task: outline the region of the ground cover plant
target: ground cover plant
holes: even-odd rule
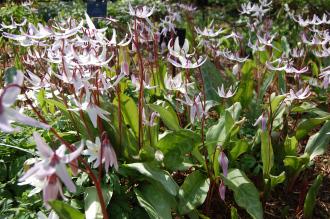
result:
[[[330,218],[329,189],[330,99],[329,91],[330,69],[330,14],[291,9],[289,4],[261,0],[238,4],[237,17],[215,16],[200,11],[194,5],[169,2],[149,2],[145,5],[122,0],[109,6],[109,13],[119,6],[113,16],[92,18],[85,12],[82,1],[72,2],[72,13],[67,5],[47,7],[39,2],[12,3],[1,8],[1,61],[2,65],[0,99],[0,217],[9,218],[247,218]],[[37,14],[37,10],[46,12]]]

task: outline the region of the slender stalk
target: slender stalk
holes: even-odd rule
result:
[[[85,166],[86,170],[87,173],[93,182],[96,188],[101,207],[103,216],[104,219],[109,219],[109,217],[106,208],[105,201],[103,197],[102,190],[100,182],[96,177],[92,171],[88,163],[80,156],[77,159]],[[57,132],[52,126],[50,129],[50,130],[59,140],[59,141],[67,147],[71,152],[75,150],[73,146],[74,145],[72,145],[64,140]],[[31,100],[29,99],[27,95],[25,95],[28,103],[34,112],[41,121],[47,124],[47,121],[33,105]]]

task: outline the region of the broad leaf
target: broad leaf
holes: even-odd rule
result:
[[[122,114],[124,118],[125,123],[131,127],[136,137],[137,136],[138,136],[139,122],[138,120],[139,118],[137,105],[132,98],[125,95],[126,94],[121,94],[120,97]],[[118,99],[117,97],[114,101],[114,104],[118,106]]]
[[[262,131],[261,134],[261,155],[263,166],[263,172],[264,176],[268,176],[274,164],[274,155],[270,137],[267,131]]]
[[[177,193],[179,188],[177,184],[173,179],[168,172],[165,171],[146,163],[132,163],[130,164],[121,165],[123,166],[120,168],[126,168],[137,171],[144,176],[153,180],[157,181],[162,184],[165,190],[171,194],[175,196],[176,196]]]
[[[329,146],[330,140],[330,134],[326,134],[330,132],[330,121],[327,121],[320,130],[319,132],[310,137],[308,141],[304,152],[310,155],[310,160],[311,160],[316,156],[321,155],[326,151],[328,146]]]
[[[262,219],[263,217],[263,211],[261,203],[259,197],[259,193],[255,186],[254,185],[241,170],[237,169],[230,169],[228,173],[227,177],[226,177],[222,175],[221,176],[224,181],[225,185],[229,187],[234,193],[234,197],[236,202],[239,206],[243,208],[250,214],[252,218],[258,219]]]
[[[322,175],[318,175],[316,179],[315,179],[306,196],[304,204],[304,218],[312,218],[313,212],[315,205],[318,192],[321,185],[322,185],[323,177]]]
[[[91,187],[89,187],[85,188],[84,203],[85,201],[85,213],[86,219],[102,219],[103,217],[101,206],[95,186]],[[106,205],[108,205],[112,196],[113,193],[112,188],[109,188],[103,187],[102,190],[103,197]]]
[[[71,219],[85,219],[84,214],[67,204],[62,201],[56,200],[48,202],[49,204],[56,213],[60,218]]]
[[[220,72],[218,70],[210,60],[208,59],[201,67],[202,77],[203,77],[206,99],[209,100],[219,101],[220,99],[217,93],[217,88],[219,87],[225,82],[221,76]]]
[[[176,114],[174,110],[169,107],[171,106],[164,107],[157,105],[153,104],[149,104],[151,105],[148,105],[153,111],[158,112],[161,118],[164,123],[169,129],[174,130],[176,131],[180,129],[179,121]]]
[[[303,121],[299,124],[297,128],[296,133],[295,135],[298,140],[303,138],[311,131],[316,127],[321,124],[330,119],[330,115],[325,117],[319,118],[313,118],[307,119]]]
[[[178,209],[181,215],[182,214],[186,214],[193,210],[198,206],[202,204],[205,200],[209,189],[209,186],[210,182],[208,178],[199,171],[195,171],[188,176],[180,188],[179,193],[179,202]]]
[[[134,191],[140,204],[146,211],[150,217],[151,218],[167,219],[171,219],[172,218],[171,213],[171,206],[175,207],[176,200],[175,200],[174,196],[172,196],[168,193],[160,186],[154,183],[146,185],[143,185],[141,189],[135,189]]]

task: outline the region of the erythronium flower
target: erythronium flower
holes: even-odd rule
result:
[[[43,198],[45,202],[56,199],[59,193],[64,199],[61,183],[60,183],[59,179],[63,182],[70,192],[75,192],[76,188],[66,169],[66,165],[64,164],[70,163],[76,159],[80,154],[83,149],[83,144],[77,149],[73,152],[69,154],[65,154],[66,146],[62,145],[54,152],[42,139],[40,135],[34,131],[33,136],[36,143],[37,149],[42,160],[38,162],[23,175],[19,180],[21,182],[31,182],[31,178],[35,178],[44,182],[43,191]]]
[[[256,125],[261,124],[261,127],[262,131],[266,131],[267,129],[267,122],[268,118],[267,117],[263,112],[257,119],[254,124],[253,126],[258,126]]]
[[[166,73],[164,78],[164,82],[166,89],[171,90],[175,90],[179,91],[183,93],[185,93],[185,89],[184,84],[182,80],[182,76],[181,73],[177,74],[173,79],[173,77],[168,75],[168,73]]]
[[[26,19],[22,19],[24,20],[20,23],[16,23],[12,16],[11,17],[11,21],[12,23],[8,25],[2,22],[1,24],[2,28],[7,29],[14,29],[18,27],[23,26],[26,24],[27,20]]]
[[[221,56],[233,61],[236,61],[241,63],[246,61],[248,59],[248,55],[247,57],[242,57],[244,58],[239,57],[238,54],[235,54],[227,49],[226,49],[222,51],[220,50],[221,51],[216,51],[216,56]]]
[[[223,32],[224,32],[221,27],[218,31],[215,32],[214,30],[213,21],[212,21],[209,26],[209,28],[204,27],[203,31],[198,27],[196,28],[195,26],[195,32],[196,30],[197,34],[203,37],[212,37],[210,38],[216,37]]]
[[[108,138],[106,135],[103,135],[103,139],[101,143],[102,151],[103,154],[102,159],[102,163],[106,164],[105,165],[105,168],[107,174],[110,166],[111,166],[115,168],[118,172],[118,164],[117,157],[115,151]]]
[[[203,109],[203,105],[201,99],[201,93],[199,93],[195,98],[194,96],[193,100],[187,95],[189,94],[184,93],[185,101],[177,99],[186,105],[190,107],[190,120],[192,124],[194,123],[195,119],[200,120],[204,115],[208,115],[207,114]]]
[[[330,79],[330,66],[323,68],[320,69],[321,74],[319,76],[320,79],[323,78],[323,81],[322,85],[324,89],[327,89],[329,85]]]
[[[133,85],[135,88],[134,92],[135,91],[136,92],[140,90],[140,79],[136,78],[132,73],[131,80],[131,81]],[[143,82],[143,89],[153,89],[157,87],[158,86],[152,86],[148,84],[144,81]]]
[[[227,177],[228,171],[228,164],[229,162],[227,157],[223,151],[223,150],[219,149],[221,150],[218,158],[218,161],[222,169],[223,173],[224,176]],[[223,181],[222,181],[219,187],[219,192],[220,196],[223,201],[225,200],[225,193],[226,189],[224,184]]]
[[[293,89],[290,89],[290,93],[288,94],[287,98],[292,101],[296,99],[301,100],[308,98],[311,94],[309,86],[308,85],[305,89],[303,88],[302,87],[299,91],[295,92],[294,91]]]
[[[37,213],[38,219],[59,219],[59,216],[52,210],[49,214],[48,218],[44,213],[43,213],[40,211]]]
[[[208,58],[199,57],[196,62],[192,62],[190,58],[189,60],[188,57],[184,55],[183,56],[179,56],[177,57],[178,61],[177,61],[170,57],[168,57],[168,61],[173,65],[176,67],[180,68],[189,69],[197,68],[204,64],[207,59]]]
[[[145,109],[143,107],[142,114],[142,121],[144,125],[152,127],[153,126],[158,125],[156,124],[158,123],[154,122],[155,118],[160,116],[159,113],[155,112],[152,112],[150,116],[150,118],[148,121],[145,113]]]
[[[100,154],[101,142],[99,137],[96,137],[95,142],[94,144],[92,141],[88,140],[86,142],[87,149],[86,149],[81,153],[84,155],[89,156],[88,158],[88,162],[91,163],[93,163],[94,161],[93,168],[97,168],[100,164]]]
[[[294,48],[290,51],[291,56],[295,58],[300,58],[304,55],[305,51],[304,49]]]
[[[152,15],[155,7],[154,5],[151,9],[149,7],[145,6],[144,6],[133,8],[130,2],[129,3],[129,14],[132,16],[136,16],[138,18],[142,19],[146,19]]]
[[[14,121],[22,123],[28,125],[41,128],[49,129],[50,127],[49,125],[39,122],[36,120],[32,118],[26,116],[22,114],[18,111],[10,107],[13,105],[21,91],[21,85],[22,87],[24,77],[21,71],[17,71],[17,73],[13,82],[5,87],[4,89],[0,90],[0,130],[4,132],[12,132],[17,131],[20,129],[18,128],[13,128],[10,123]]]
[[[87,112],[90,119],[95,129],[96,127],[97,129],[97,117],[99,117],[107,121],[109,121],[109,119],[105,116],[107,115],[111,114],[110,113],[97,106],[97,105],[91,102],[84,102],[81,104],[77,102],[78,108],[73,109],[69,109],[69,110],[76,111],[82,110]]]
[[[195,6],[192,4],[187,5],[189,4],[179,4],[178,6],[182,9],[186,11],[191,13],[196,11],[197,7],[193,7]]]
[[[230,86],[227,92],[227,94],[224,89],[224,85],[222,83],[221,88],[221,90],[218,86],[218,95],[223,98],[229,98],[235,95],[236,91],[236,89],[234,92],[232,86]]]
[[[105,166],[106,173],[108,173],[109,167],[112,166],[117,170],[118,170],[118,164],[116,154],[108,138],[104,135],[103,138],[102,142],[101,142],[99,137],[96,137],[95,142],[94,144],[93,142],[88,140],[86,141],[87,149],[83,151],[83,154],[89,156],[88,161],[88,162],[93,163],[94,161],[93,168],[98,168],[101,163],[103,164],[104,162]],[[102,160],[101,157],[101,148],[102,150]]]

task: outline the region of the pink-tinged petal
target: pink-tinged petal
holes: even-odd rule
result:
[[[6,110],[6,114],[13,120],[30,126],[46,129],[49,129],[50,127],[50,126],[44,123],[42,123],[30,117],[26,116],[11,108],[7,108]]]
[[[84,144],[82,140],[81,143],[80,147],[73,152],[69,154],[65,155],[62,157],[62,161],[65,163],[68,163],[74,160],[80,155],[84,148]]]
[[[8,120],[4,114],[3,112],[1,115],[0,113],[0,130],[7,133],[10,133],[15,131],[19,129],[17,129],[13,128],[10,124]]]
[[[49,215],[48,219],[59,219],[59,216],[53,211],[51,211]]]
[[[48,218],[45,214],[40,211],[37,213],[38,219],[48,219]]]
[[[43,158],[50,158],[54,153],[52,149],[44,142],[39,134],[40,133],[34,132],[33,135],[33,137],[36,143],[37,148],[40,154]]]
[[[222,181],[219,187],[219,194],[222,200],[225,201],[225,196],[226,188],[224,184],[223,183]]]
[[[105,168],[107,174],[108,172],[111,161],[111,152],[110,147],[109,145],[105,145],[104,147],[103,145],[103,156],[102,160],[104,160],[105,164]]]
[[[197,111],[197,107],[195,105],[195,104],[191,106],[190,115],[190,120],[192,124],[194,123]]]
[[[112,167],[113,165],[117,172],[118,170],[118,163],[116,154],[113,147],[111,146],[110,145],[111,155],[111,159]]]
[[[56,173],[57,175],[65,185],[71,193],[72,192],[76,192],[76,188],[72,180],[68,174],[68,173],[64,164],[64,163],[59,162],[56,166]]]
[[[56,151],[56,155],[57,155],[62,158],[63,157],[64,157],[66,149],[66,147],[64,144],[60,146]]]
[[[28,170],[20,179],[19,177],[19,182],[23,182],[24,181],[28,178],[36,174],[38,170],[39,172],[40,168],[40,165],[36,164]]]
[[[2,103],[3,105],[8,107],[12,105],[16,100],[18,95],[20,94],[21,90],[20,86],[22,86],[24,78],[24,76],[22,72],[17,70],[16,75],[11,85],[18,85],[16,86],[12,86],[5,89],[2,98]]]
[[[228,164],[229,162],[227,157],[223,151],[221,151],[219,156],[218,160],[221,166],[223,171],[223,175],[226,176],[227,176],[228,170]]]
[[[44,202],[47,202],[52,200],[56,200],[58,196],[59,191],[59,187],[61,186],[58,180],[57,178],[55,182],[50,182],[50,180],[48,180],[44,189],[43,190],[43,198]]]
[[[97,129],[97,112],[96,108],[92,105],[89,105],[86,110],[92,123],[95,129],[96,127]]]

